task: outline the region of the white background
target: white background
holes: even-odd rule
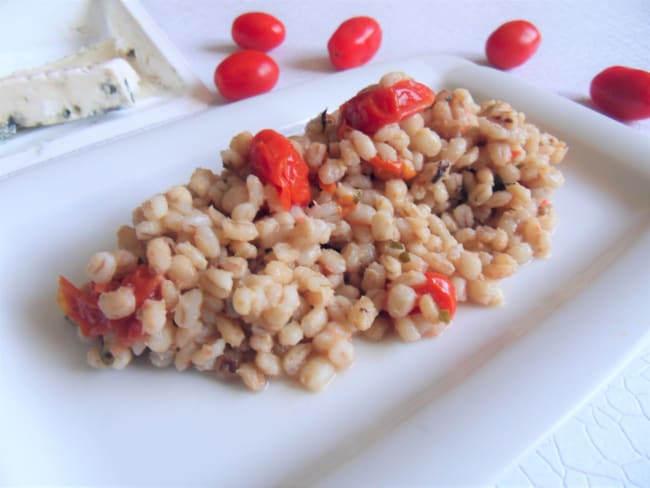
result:
[[[374,1],[358,2],[334,0],[314,2],[262,1],[170,0],[141,0],[153,18],[187,58],[193,71],[213,90],[212,76],[216,66],[226,55],[237,50],[230,37],[231,21],[240,13],[257,9],[273,13],[285,23],[287,34],[285,42],[270,53],[282,69],[276,89],[327,76],[334,71],[327,58],[326,45],[329,36],[342,21],[353,15],[372,15],[383,27],[383,44],[373,62],[427,53],[455,55],[484,64],[484,42],[497,26],[508,20],[524,18],[538,25],[543,37],[540,49],[526,64],[510,71],[513,76],[581,103],[589,104],[589,83],[597,73],[610,65],[624,65],[650,70],[650,0],[604,1],[461,1]],[[612,379],[546,440],[521,457],[499,482],[499,486],[650,486],[650,349],[646,349],[618,376]],[[630,124],[632,128],[650,136],[650,120]],[[609,304],[607,313],[616,314],[615,304]],[[214,103],[223,103],[219,96]]]

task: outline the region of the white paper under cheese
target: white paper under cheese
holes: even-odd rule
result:
[[[125,59],[116,58],[99,64],[77,68],[69,68],[12,76],[0,80],[0,127],[14,124],[19,128],[24,128],[55,124],[101,114],[107,111],[129,106],[134,103],[139,84],[139,76]]]

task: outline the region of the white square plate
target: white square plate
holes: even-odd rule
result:
[[[191,71],[183,57],[162,32],[137,0],[58,0],[54,2],[39,0],[3,0],[0,18],[0,78],[18,71],[42,70],[46,65],[52,68],[75,67],[106,61],[114,57],[122,57],[131,63],[141,79],[141,88],[133,107],[110,112],[101,116],[62,124],[20,131],[6,140],[0,139],[0,178],[42,161],[94,144],[205,109],[212,98],[212,94]]]
[[[437,57],[366,66],[304,85],[222,107],[46,163],[1,181],[0,300],[0,482],[40,484],[186,484],[267,486],[319,483],[329,486],[364,486],[417,484],[486,483],[563,418],[647,340],[650,311],[650,141],[623,126],[572,102],[530,87],[511,76],[453,58]],[[467,86],[478,100],[490,97],[508,100],[538,125],[570,143],[570,152],[562,167],[567,181],[554,200],[560,218],[552,258],[528,265],[504,284],[507,305],[496,309],[461,306],[453,326],[439,338],[408,345],[391,340],[376,345],[357,340],[357,361],[321,394],[310,394],[277,380],[259,395],[194,372],[177,373],[136,363],[123,372],[93,370],[85,365],[85,349],[54,303],[58,273],[81,282],[86,259],[96,250],[115,248],[114,231],[129,220],[131,210],[149,196],[188,179],[195,166],[219,167],[219,152],[239,130],[299,130],[299,125],[328,106],[330,110],[384,73],[397,68],[437,88]]]

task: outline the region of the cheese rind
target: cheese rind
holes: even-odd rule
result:
[[[126,60],[119,58],[90,66],[60,69],[35,73],[14,75],[0,80],[0,127],[10,127],[25,128],[56,124],[68,121],[81,119],[116,109],[129,106],[134,103],[139,84],[139,76]]]

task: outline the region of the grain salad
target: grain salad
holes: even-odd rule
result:
[[[239,378],[251,390],[262,390],[270,377],[284,376],[312,391],[322,390],[334,376],[354,362],[354,336],[377,342],[392,334],[407,342],[437,336],[451,324],[458,301],[495,307],[505,300],[499,283],[531,259],[548,256],[557,216],[550,197],[564,180],[556,165],[563,160],[568,146],[538,128],[506,102],[491,100],[477,103],[466,89],[434,91],[401,73],[393,71],[343,104],[337,111],[321,113],[308,123],[303,134],[287,138],[271,130],[236,135],[222,153],[223,171],[197,168],[187,182],[148,199],[134,211],[132,225],[119,228],[117,249],[95,253],[86,265],[89,282],[79,288],[63,277],[59,279],[58,301],[62,310],[92,344],[86,358],[91,366],[123,369],[136,356],[146,356],[156,367],[174,366],[179,372],[192,367],[225,378]]]

